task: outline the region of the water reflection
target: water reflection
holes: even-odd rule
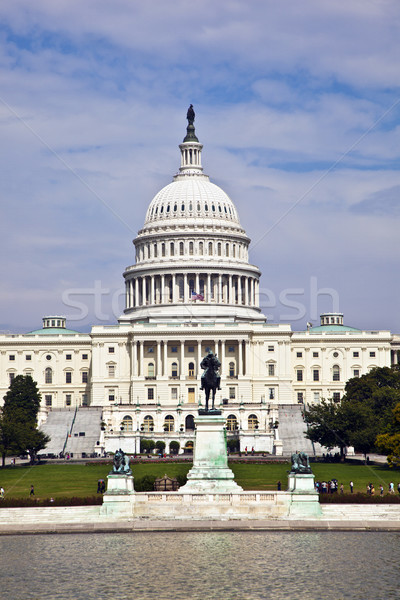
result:
[[[0,538],[1,560],[0,597],[16,600],[100,600],[150,599],[187,600],[254,600],[272,598],[276,600],[326,600],[382,598],[398,598],[398,566],[400,559],[400,535],[395,533],[309,532],[167,532],[155,533],[13,536]]]

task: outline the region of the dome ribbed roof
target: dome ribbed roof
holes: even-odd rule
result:
[[[182,219],[186,220],[195,218],[223,220],[225,222],[230,222],[240,226],[238,215],[235,206],[227,194],[219,187],[209,181],[208,176],[199,175],[175,180],[158,192],[150,204],[146,215],[145,226],[161,221]]]

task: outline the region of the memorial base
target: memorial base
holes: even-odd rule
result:
[[[289,517],[318,517],[322,515],[321,508],[319,502],[319,495],[315,489],[315,479],[313,473],[305,474],[300,474],[290,472],[288,478],[288,490],[291,494],[291,500],[289,510]]]
[[[192,469],[189,471],[187,484],[178,490],[182,493],[201,492],[226,493],[242,491],[242,488],[235,483],[234,478],[234,474],[228,466],[225,422],[225,418],[221,415],[210,413],[204,413],[195,418],[195,422],[196,428],[193,465]]]
[[[109,474],[107,477],[107,490],[103,497],[103,503],[101,507],[100,514],[105,515],[110,515],[117,518],[119,516],[124,517],[132,515],[135,492],[134,491],[134,479],[132,475],[116,474]]]

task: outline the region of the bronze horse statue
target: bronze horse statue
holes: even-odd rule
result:
[[[205,369],[201,378],[201,387],[200,389],[205,391],[205,412],[209,412],[209,402],[210,394],[212,391],[212,406],[211,410],[215,412],[215,397],[217,389],[220,390],[220,385],[221,379],[219,371],[221,364],[216,355],[215,355],[210,351],[203,359],[200,365],[202,369]]]

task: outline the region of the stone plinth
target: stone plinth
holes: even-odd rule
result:
[[[195,418],[196,431],[194,449],[194,455],[193,466],[188,475],[188,483],[180,489],[180,493],[203,492],[216,492],[225,493],[242,491],[242,488],[234,482],[234,474],[228,466],[226,436],[225,419],[222,415],[202,414]]]
[[[289,510],[289,517],[293,517],[297,518],[304,517],[320,517],[322,514],[321,508],[319,502],[319,496],[315,489],[313,473],[305,474],[294,473],[290,472],[288,478],[288,491],[291,495],[291,500]]]
[[[107,490],[103,497],[103,504],[101,507],[100,514],[105,515],[111,515],[115,517],[122,516],[131,516],[132,514],[135,495],[134,488],[134,480],[132,475],[128,475],[115,473],[112,473],[107,476]]]

